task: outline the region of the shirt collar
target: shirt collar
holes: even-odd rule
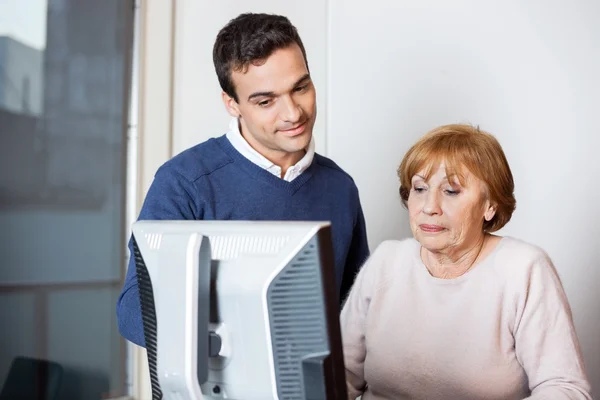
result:
[[[226,136],[234,148],[245,157],[252,162],[276,176],[281,178],[281,168],[270,161],[254,149],[250,145],[241,134],[239,126],[239,122],[238,118],[232,118],[229,124],[229,128]],[[306,153],[302,159],[288,169],[283,179],[290,182],[304,172],[311,164],[314,158],[315,152],[315,148],[314,137],[311,137],[310,143],[306,149]]]

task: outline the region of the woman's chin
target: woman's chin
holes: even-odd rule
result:
[[[437,252],[447,247],[447,242],[441,237],[433,237],[429,235],[419,235],[415,238],[421,245],[425,249],[433,252]]]

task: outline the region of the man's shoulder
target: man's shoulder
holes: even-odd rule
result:
[[[338,180],[342,183],[355,187],[357,187],[352,177],[336,163],[331,159],[317,153],[315,153],[315,161],[324,171],[329,173],[332,177]]]
[[[221,146],[221,142],[226,139],[224,135],[216,138],[211,138],[179,153],[164,163],[156,173],[167,172],[174,173],[181,176],[187,180],[193,182],[204,176],[209,175],[216,171],[233,162],[233,159],[225,152]]]

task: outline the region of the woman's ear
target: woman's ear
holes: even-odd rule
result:
[[[488,204],[484,216],[485,221],[488,222],[492,220],[495,215],[496,211],[496,205]]]

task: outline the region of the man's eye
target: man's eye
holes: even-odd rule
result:
[[[264,100],[258,103],[259,106],[264,107],[268,106],[271,102],[270,100]]]

